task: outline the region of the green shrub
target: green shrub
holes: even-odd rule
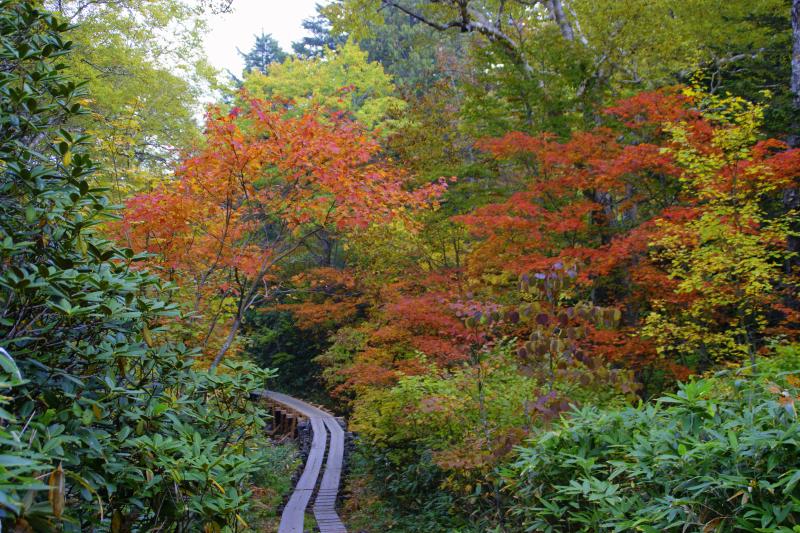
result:
[[[371,446],[360,444],[348,460],[351,469],[349,477],[351,497],[345,506],[347,514],[347,523],[353,530],[378,531],[388,530],[400,533],[434,533],[438,532],[459,533],[488,532],[488,530],[470,522],[468,514],[475,510],[461,507],[458,499],[440,487],[445,477],[444,472],[432,462],[430,454],[420,451],[420,460],[404,465],[399,465],[385,455],[384,450]]]
[[[160,331],[178,312],[162,299],[171,289],[150,273],[133,268],[138,255],[102,238],[96,228],[113,217],[114,210],[104,192],[90,184],[95,167],[86,149],[91,140],[69,126],[83,111],[81,101],[85,96],[82,86],[69,78],[61,59],[72,46],[62,38],[67,25],[27,0],[0,0],[0,293],[0,349],[0,397],[0,517],[3,526],[15,531],[233,531],[241,526],[239,514],[246,505],[249,476],[263,467],[258,434],[266,414],[248,399],[251,392],[262,387],[271,372],[235,363],[218,376],[193,370],[193,350],[159,341]]]
[[[633,408],[607,411],[593,406],[578,410],[519,449],[519,461],[503,472],[514,500],[511,513],[521,530],[536,531],[787,531],[796,531],[800,520],[800,429],[794,404],[798,399],[797,380],[790,376],[777,377],[779,384],[740,376],[723,379],[714,378],[682,384],[678,391],[652,403]]]

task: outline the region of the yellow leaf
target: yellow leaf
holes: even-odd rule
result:
[[[148,347],[153,347],[154,344],[152,336],[150,331],[146,324],[142,330],[142,335]]]
[[[102,522],[104,519],[104,509],[102,501],[98,493],[82,478],[76,474],[69,472],[65,473],[68,475],[80,484],[85,489],[91,494],[94,495],[97,500],[100,521]]]
[[[59,463],[58,467],[52,472],[49,478],[49,501],[51,505],[54,516],[58,519],[62,516],[65,505],[65,478],[63,468],[61,463]]]
[[[220,493],[224,495],[225,494],[225,490],[224,489],[219,483],[212,479],[211,482],[211,484],[217,488],[220,492]]]

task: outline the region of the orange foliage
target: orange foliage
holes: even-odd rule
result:
[[[755,194],[764,189],[764,179],[777,191],[796,185],[800,169],[800,150],[787,150],[786,144],[773,139],[757,142],[750,156],[723,168],[712,185],[699,187],[673,157],[677,147],[669,132],[670,124],[683,123],[690,148],[700,154],[722,154],[721,147],[712,140],[730,126],[702,114],[693,98],[674,88],[637,95],[605,110],[606,115],[621,122],[621,127],[601,127],[574,135],[564,143],[547,134],[534,138],[514,131],[499,139],[482,140],[478,145],[506,164],[503,168],[526,176],[527,188],[508,197],[505,201],[480,207],[468,214],[455,217],[480,240],[469,257],[468,272],[475,277],[497,272],[509,272],[521,276],[544,271],[558,264],[579,264],[578,281],[588,289],[599,290],[604,302],[626,309],[626,327],[619,331],[593,330],[585,342],[587,351],[629,368],[661,367],[677,378],[686,377],[687,367],[657,358],[654,345],[637,337],[637,327],[655,299],[667,305],[685,306],[697,297],[693,292],[677,291],[677,282],[652,254],[651,244],[662,231],[662,222],[669,221],[673,236],[691,247],[699,246],[699,238],[687,224],[703,214],[707,194],[729,194],[735,187],[739,194]],[[755,235],[762,228],[744,219],[741,231]],[[786,243],[775,242],[770,245],[780,247]]]
[[[590,329],[582,344],[586,352],[638,371],[657,367],[676,378],[687,377],[688,367],[658,357],[653,343],[637,336],[637,329],[655,299],[666,305],[685,306],[698,297],[691,292],[677,291],[677,282],[653,254],[651,243],[660,235],[662,221],[670,222],[673,228],[685,227],[702,215],[705,200],[674,158],[676,145],[669,131],[670,124],[683,123],[692,149],[701,154],[722,153],[712,139],[728,126],[703,115],[693,97],[676,88],[639,94],[605,110],[610,124],[577,134],[562,142],[549,133],[534,137],[518,132],[480,141],[477,146],[504,163],[500,168],[526,187],[509,195],[505,201],[481,206],[453,219],[467,227],[476,240],[466,261],[467,285],[487,295],[494,293],[481,279],[507,272],[521,279],[563,264],[581,265],[576,274],[578,286],[593,293],[596,302],[625,310],[622,330]],[[459,330],[442,301],[453,302],[463,297],[453,284],[427,288],[415,295],[394,295],[383,314],[412,333],[411,345],[443,365],[466,355],[466,333]],[[740,191],[759,190],[766,178],[777,191],[796,185],[800,169],[800,152],[775,139],[757,142],[751,156],[723,170],[714,185],[720,194],[738,186]],[[690,231],[674,234],[690,247],[700,238]],[[505,325],[506,331],[527,336],[523,327]],[[745,226],[742,231],[760,232],[758,225]]]
[[[442,181],[410,191],[408,176],[381,156],[379,142],[361,126],[339,114],[314,109],[300,116],[288,116],[286,103],[249,99],[246,109],[234,108],[229,113],[213,107],[208,113],[204,146],[179,166],[174,181],[162,184],[153,192],[129,199],[124,219],[115,229],[135,247],[154,254],[150,263],[183,286],[190,308],[203,317],[197,334],[205,346],[213,345],[221,323],[229,323],[232,337],[250,306],[273,299],[281,272],[281,265],[311,237],[323,231],[330,234],[361,228],[376,221],[384,221],[422,207],[435,206],[446,185]],[[324,314],[310,306],[297,311],[312,323],[325,319]],[[355,304],[342,302],[336,314],[343,316],[353,315]]]

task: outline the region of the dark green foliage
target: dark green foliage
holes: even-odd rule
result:
[[[246,325],[246,332],[249,340],[248,353],[260,366],[277,369],[277,377],[270,383],[275,389],[291,394],[295,394],[311,400],[315,390],[320,390],[318,379],[320,368],[312,359],[318,354],[325,351],[328,345],[326,332],[318,333],[298,328],[291,312],[285,311],[266,312],[262,310],[251,314]],[[320,394],[315,400],[327,403],[324,394]]]
[[[396,10],[385,10],[384,23],[370,25],[369,37],[358,40],[359,47],[368,53],[369,62],[379,62],[386,73],[391,75],[395,84],[402,93],[420,95],[429,90],[438,82],[450,78],[452,73],[447,72],[441,63],[451,63],[466,53],[467,40],[460,34],[438,34],[435,30]],[[295,53],[301,59],[321,58],[329,50],[335,50],[347,42],[347,34],[333,34],[330,21],[322,12],[324,7],[318,4],[317,9],[318,14],[303,21],[302,26],[310,35],[291,45]]]
[[[94,166],[87,149],[91,140],[65,125],[82,113],[83,87],[70,79],[58,58],[70,52],[71,44],[61,37],[67,26],[29,1],[0,0],[0,237],[0,346],[11,354],[0,353],[0,515],[2,525],[22,531],[149,531],[154,529],[175,531],[228,530],[237,523],[237,513],[245,507],[249,474],[263,467],[258,432],[266,414],[248,399],[251,392],[262,387],[272,372],[239,364],[216,376],[193,370],[194,351],[158,340],[164,324],[177,315],[177,310],[160,298],[171,290],[149,272],[133,268],[139,256],[100,237],[98,227],[113,217],[114,210],[104,192],[90,185]]]
[[[266,73],[270,64],[275,63],[281,63],[286,59],[287,55],[282,49],[276,39],[270,34],[263,33],[260,35],[256,35],[254,44],[249,52],[245,53],[238,51],[244,60],[245,64],[244,72],[245,74],[255,69],[263,73]]]
[[[765,134],[780,138],[786,136],[791,137],[800,135],[796,117],[797,112],[792,105],[793,96],[790,90],[791,68],[791,0],[786,0],[785,10],[767,14],[751,14],[747,20],[759,28],[764,28],[767,37],[761,46],[750,43],[744,48],[733,51],[722,46],[714,52],[722,59],[703,66],[699,73],[699,81],[710,90],[720,93],[728,92],[754,102],[766,104],[763,128]],[[681,81],[687,82],[691,80],[685,79]]]
[[[321,15],[306,18],[302,23],[302,27],[311,34],[292,44],[292,49],[297,56],[302,59],[310,59],[323,57],[328,50],[334,50],[345,43],[347,39],[345,35],[333,35],[331,32],[331,27],[327,18]],[[321,7],[318,3],[317,9],[318,13]]]
[[[429,452],[422,452],[423,460],[400,467],[389,460],[386,454],[364,445],[358,445],[355,452],[348,460],[351,468],[350,477],[359,481],[358,494],[352,495],[359,500],[354,506],[358,509],[349,517],[348,522],[354,529],[376,531],[390,530],[400,533],[468,533],[488,530],[470,523],[468,516],[477,510],[461,506],[449,492],[441,489],[440,485],[445,479],[444,472],[433,463]]]
[[[432,88],[437,81],[448,79],[449,75],[439,62],[451,62],[460,55],[466,54],[466,40],[459,34],[438,35],[433,29],[400,12],[393,10],[385,12],[385,22],[371,29],[371,37],[359,41],[359,46],[369,54],[369,60],[379,62],[386,72],[392,75],[394,82],[402,92],[409,94],[422,94]]]
[[[595,407],[580,409],[546,432],[539,435],[519,451],[519,461],[505,473],[516,502],[511,511],[520,528],[533,531],[766,531],[796,531],[800,520],[800,426],[794,404],[799,399],[796,378],[776,378],[776,384],[753,378],[709,379],[688,383],[652,404],[620,410],[605,410]]]

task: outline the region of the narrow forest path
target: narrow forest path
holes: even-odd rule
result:
[[[335,509],[343,465],[345,436],[344,431],[335,417],[326,411],[293,397],[277,392],[265,391],[265,397],[309,420],[313,434],[311,448],[302,474],[283,512],[279,527],[279,533],[302,533],[305,513],[311,499],[315,496],[313,510],[317,525],[321,533],[346,533],[346,529]]]

